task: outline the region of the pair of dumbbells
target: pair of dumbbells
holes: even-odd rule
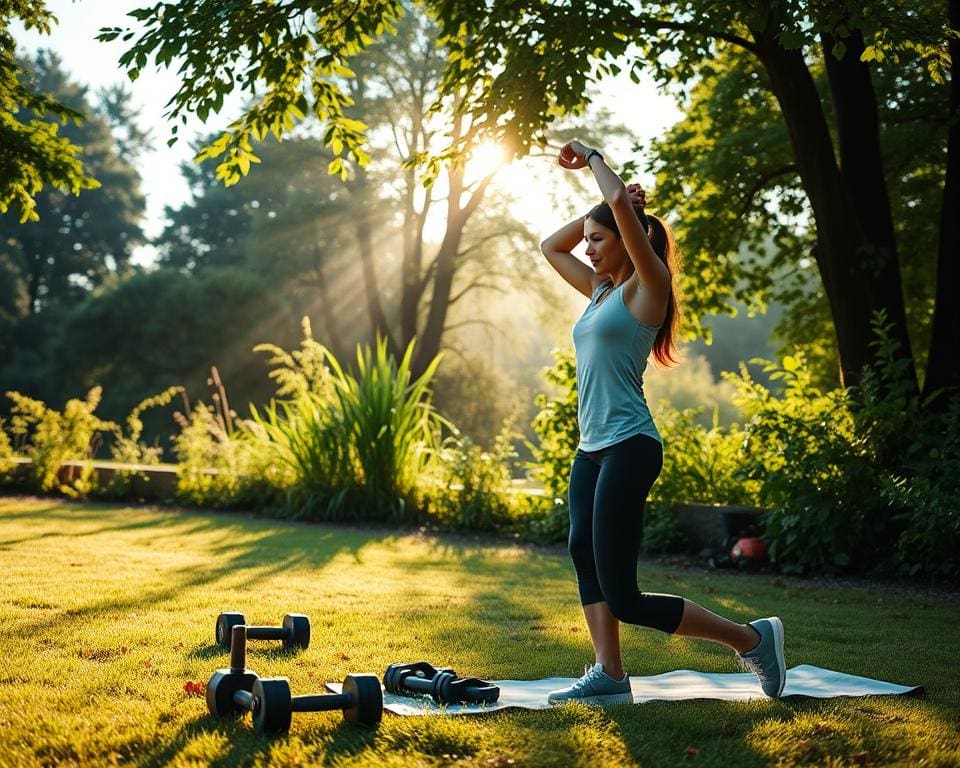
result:
[[[493,703],[498,700],[500,691],[499,687],[487,681],[476,678],[459,677],[452,669],[443,667],[438,668],[424,661],[407,664],[393,664],[388,667],[383,678],[384,687],[389,693],[410,694],[430,694],[437,704],[483,703]]]
[[[374,726],[382,719],[383,699],[379,678],[372,674],[353,674],[346,677],[340,694],[291,695],[288,677],[262,678],[246,666],[246,641],[250,630],[243,625],[234,625],[230,637],[230,667],[217,670],[208,682],[206,700],[210,713],[215,716],[241,716],[248,711],[252,713],[254,730],[261,733],[281,733],[289,730],[293,713],[342,710],[344,719],[348,722]]]
[[[216,643],[227,650],[232,647],[232,629],[237,626],[245,626],[245,640],[278,640],[282,642],[284,649],[307,649],[310,641],[310,623],[307,615],[296,613],[285,614],[280,626],[252,626],[248,625],[244,614],[239,612],[220,612],[216,622]]]

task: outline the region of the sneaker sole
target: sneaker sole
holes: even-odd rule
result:
[[[782,622],[778,617],[771,617],[769,620],[774,634],[777,664],[780,676],[780,683],[778,691],[773,698],[779,698],[785,686],[786,678],[784,651],[784,630]]]
[[[586,704],[607,705],[626,703],[633,703],[632,691],[618,694],[599,695],[583,697],[571,697],[551,701],[548,697],[548,703],[552,705],[557,705],[569,702],[581,702]]]

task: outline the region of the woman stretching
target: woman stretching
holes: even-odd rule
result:
[[[596,663],[572,686],[549,694],[551,704],[571,700],[607,703],[631,700],[629,679],[622,666],[619,635],[620,622],[653,628],[667,633],[710,640],[733,648],[744,667],[756,673],[766,696],[779,697],[785,684],[782,622],[776,616],[739,625],[679,596],[640,592],[636,579],[646,497],[662,467],[662,444],[643,395],[642,375],[651,351],[660,365],[675,362],[674,334],[679,314],[672,286],[675,256],[671,235],[662,221],[643,212],[645,197],[638,185],[627,186],[606,164],[600,152],[573,140],[560,150],[559,165],[568,169],[590,168],[605,200],[582,218],[569,223],[543,241],[541,249],[554,270],[591,301],[573,328],[577,377],[580,442],[571,470],[569,488],[570,531],[569,549],[577,575],[580,599],[596,656]],[[593,270],[570,253],[583,237]]]

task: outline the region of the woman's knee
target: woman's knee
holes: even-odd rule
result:
[[[592,537],[589,530],[584,530],[578,527],[571,527],[568,539],[568,551],[575,566],[579,570],[583,567],[589,566],[593,570],[593,546]]]
[[[642,624],[637,620],[642,612],[638,610],[642,604],[642,595],[639,591],[632,595],[625,590],[608,588],[603,590],[604,597],[611,612],[619,622],[633,624]]]

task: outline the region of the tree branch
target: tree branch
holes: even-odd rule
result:
[[[730,33],[723,33],[705,26],[666,19],[632,17],[632,20],[624,20],[626,26],[633,29],[649,31],[655,31],[665,29],[669,29],[687,32],[725,41],[743,48],[753,53],[757,53],[755,43],[743,37]]]
[[[475,289],[482,288],[498,291],[504,293],[504,289],[496,284],[484,283],[481,278],[477,278],[472,281],[460,291],[448,300],[448,305],[453,305],[469,292]]]
[[[790,173],[798,173],[798,166],[794,163],[789,163],[765,173],[759,178],[744,197],[744,202],[740,214],[741,217],[747,214],[752,205],[756,196],[769,182],[778,177]]]
[[[483,319],[470,319],[447,325],[444,326],[444,331],[445,333],[467,325],[481,325],[486,326],[499,333],[505,338],[509,338],[504,330],[500,328],[491,321]]]

